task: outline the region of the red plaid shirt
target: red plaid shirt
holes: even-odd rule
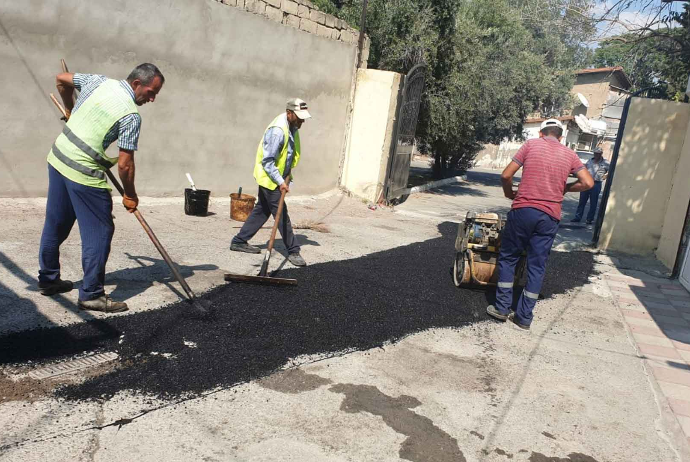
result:
[[[585,168],[575,152],[560,143],[555,137],[547,137],[529,140],[520,148],[512,160],[521,166],[523,171],[517,194],[512,205],[513,209],[529,207],[543,211],[557,220],[561,220],[561,206],[569,173],[575,173]]]

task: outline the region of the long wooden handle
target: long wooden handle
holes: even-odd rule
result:
[[[50,97],[53,102],[57,107],[63,115],[63,117],[67,118],[67,113],[65,109],[59,102],[54,95],[55,94],[50,93]]]
[[[267,249],[268,253],[272,251],[278,227],[284,204],[284,201],[286,193],[285,191],[282,191],[277,212],[276,213],[275,220],[272,229]]]
[[[282,191],[279,203],[271,233],[267,249],[268,253],[272,251],[280,219],[284,205],[285,195],[286,197],[286,191]],[[288,184],[290,179],[291,174],[283,180]]]

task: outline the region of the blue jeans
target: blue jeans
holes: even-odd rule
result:
[[[580,192],[579,203],[574,221],[581,221],[586,205],[589,199],[590,207],[587,216],[587,221],[590,222],[594,221],[597,205],[602,185],[602,181],[595,181],[593,187],[589,190]]]
[[[521,324],[530,326],[533,318],[533,310],[539,295],[545,274],[546,263],[555,237],[558,229],[558,221],[546,213],[534,208],[520,208],[509,211],[507,224],[502,233],[498,264],[498,271],[499,275],[496,296],[496,310],[505,315],[509,314],[512,306],[514,277],[517,264],[523,252],[527,250],[526,266],[527,274],[527,283],[519,299],[515,315],[516,320]]]
[[[75,221],[78,221],[82,245],[82,267],[84,274],[82,285],[79,291],[79,299],[86,302],[104,295],[105,267],[109,255],[114,228],[112,216],[112,200],[109,190],[85,186],[69,180],[49,165],[49,183],[45,222],[39,250],[39,283],[50,283],[60,279],[59,247],[69,235]]]

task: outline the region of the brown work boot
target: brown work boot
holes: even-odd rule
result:
[[[85,301],[79,300],[78,302],[79,308],[83,310],[98,311],[108,313],[117,313],[127,311],[128,307],[126,303],[112,300],[109,296],[104,294],[100,297],[95,299]]]
[[[56,294],[68,292],[73,290],[73,285],[72,281],[59,279],[55,281],[50,283],[43,283],[39,282],[38,286],[41,294],[45,296],[51,296]]]

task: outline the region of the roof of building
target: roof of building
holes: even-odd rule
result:
[[[628,88],[632,86],[632,83],[627,75],[621,66],[614,67],[608,67],[587,69],[583,69],[575,71],[576,75],[590,74],[599,73],[610,73],[608,74],[618,73],[618,74],[628,86]]]
[[[525,122],[526,124],[535,123],[539,123],[552,118],[527,118]],[[562,122],[567,121],[572,121],[574,120],[574,116],[561,116],[560,117],[556,117],[554,118]]]

